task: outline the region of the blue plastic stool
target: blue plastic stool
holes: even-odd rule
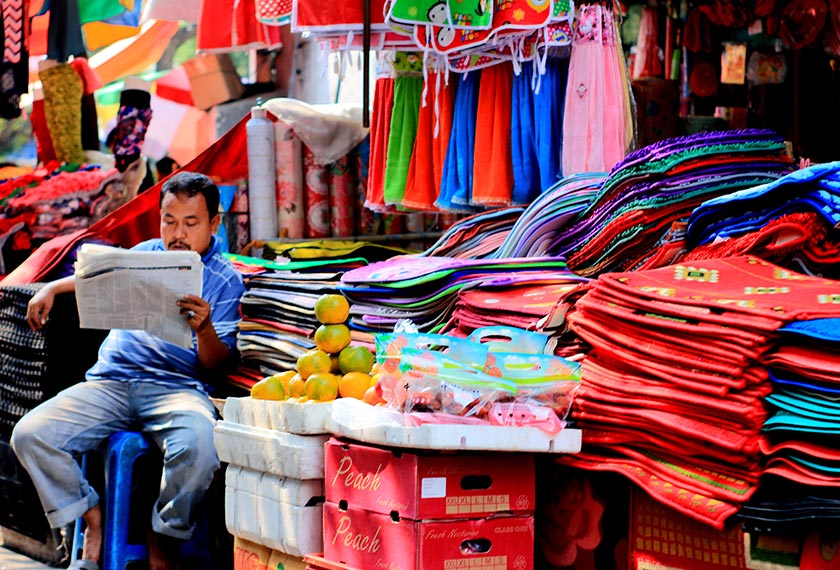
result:
[[[120,431],[109,436],[105,464],[105,485],[103,519],[103,548],[100,566],[101,570],[125,570],[131,562],[148,560],[148,549],[146,543],[131,543],[129,535],[130,522],[132,518],[131,506],[132,483],[134,467],[139,459],[152,453],[160,455],[158,448],[142,432]],[[193,538],[185,543],[181,550],[182,554],[207,561],[212,561],[212,554],[208,551],[207,542],[208,529],[206,517],[199,517]],[[80,517],[76,523],[71,561],[75,560],[81,555],[84,538],[84,521]],[[87,456],[82,459],[82,469],[87,470]]]

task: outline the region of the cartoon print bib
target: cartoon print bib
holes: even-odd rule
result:
[[[388,19],[400,23],[420,25],[426,25],[431,24],[459,29],[489,29],[493,21],[493,7],[492,0],[393,0],[388,13]]]
[[[553,0],[495,0],[492,27],[487,30],[460,30],[454,27],[432,25],[430,28],[418,26],[415,32],[415,39],[423,48],[431,49],[444,54],[451,54],[486,44],[492,39],[496,42],[507,35],[517,34],[524,30],[539,29],[548,23],[553,13]]]

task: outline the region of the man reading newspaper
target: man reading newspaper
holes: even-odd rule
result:
[[[220,254],[215,233],[220,224],[218,189],[207,176],[187,172],[175,174],[164,183],[160,194],[161,238],[143,242],[133,249],[146,251],[191,250],[200,253],[203,263],[202,296],[188,295],[176,302],[193,333],[193,345],[187,349],[140,330],[112,330],[100,348],[98,362],[86,373],[86,381],[70,387],[25,415],[15,427],[11,441],[15,452],[31,476],[51,526],[61,528],[82,515],[87,525],[82,558],[70,568],[97,569],[102,545],[102,515],[97,494],[87,483],[74,456],[96,448],[107,436],[119,430],[136,429],[148,434],[163,451],[164,462],[159,496],[152,510],[149,536],[150,570],[176,568],[175,555],[181,542],[191,537],[194,529],[193,512],[208,488],[219,463],[213,443],[215,410],[207,395],[203,382],[212,371],[227,363],[235,349],[239,301],[244,289],[241,276]],[[75,291],[75,275],[47,284],[30,301],[26,318],[33,330],[45,326],[56,294]]]

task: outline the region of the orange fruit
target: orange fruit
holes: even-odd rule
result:
[[[339,377],[329,373],[317,373],[310,376],[305,382],[305,394],[307,398],[320,401],[331,401],[337,398],[338,394]]]
[[[342,324],[329,324],[319,326],[315,333],[314,338],[317,347],[327,353],[338,353],[350,344],[351,336],[348,327]]]
[[[339,356],[338,354],[330,354],[331,366],[330,372],[337,375],[340,371]]]
[[[262,379],[252,386],[250,392],[250,396],[255,399],[268,400],[284,400],[287,396],[283,385],[277,377],[272,375]]]
[[[384,402],[377,391],[376,391],[375,387],[371,386],[365,392],[363,396],[362,401],[371,405],[376,405],[380,403]]]
[[[272,376],[278,379],[283,386],[285,392],[288,397],[289,393],[289,383],[292,378],[297,374],[295,370],[289,370],[285,371],[276,373]]]
[[[305,394],[305,388],[304,386],[305,382],[299,374],[295,374],[293,378],[289,381],[288,390],[288,394],[292,397],[299,398]]]
[[[341,397],[352,397],[360,400],[363,399],[365,392],[370,386],[371,379],[368,374],[361,372],[348,372],[342,376],[338,383],[338,390]]]
[[[371,351],[365,346],[348,346],[340,352],[338,359],[339,366],[342,373],[357,372],[370,373],[374,361],[374,357]]]
[[[331,367],[331,363],[329,355],[322,350],[315,349],[303,354],[297,359],[297,371],[304,380],[314,373],[324,372],[329,372]]]
[[[337,294],[323,294],[316,302],[314,308],[315,315],[319,322],[323,324],[337,324],[345,322],[349,315],[349,304],[347,300],[344,296]]]

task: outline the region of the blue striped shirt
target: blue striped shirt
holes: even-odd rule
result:
[[[208,372],[199,364],[196,338],[193,332],[193,347],[184,348],[161,339],[144,331],[113,329],[100,347],[97,363],[86,373],[87,380],[150,381],[169,384],[173,383],[204,389],[204,382],[209,380]],[[213,235],[210,251],[201,257],[204,264],[202,296],[210,305],[212,323],[219,338],[234,353],[235,349],[239,315],[240,298],[245,290],[242,277],[221,254],[219,240]],[[152,239],[139,244],[131,249],[146,251],[165,251],[162,240]]]

